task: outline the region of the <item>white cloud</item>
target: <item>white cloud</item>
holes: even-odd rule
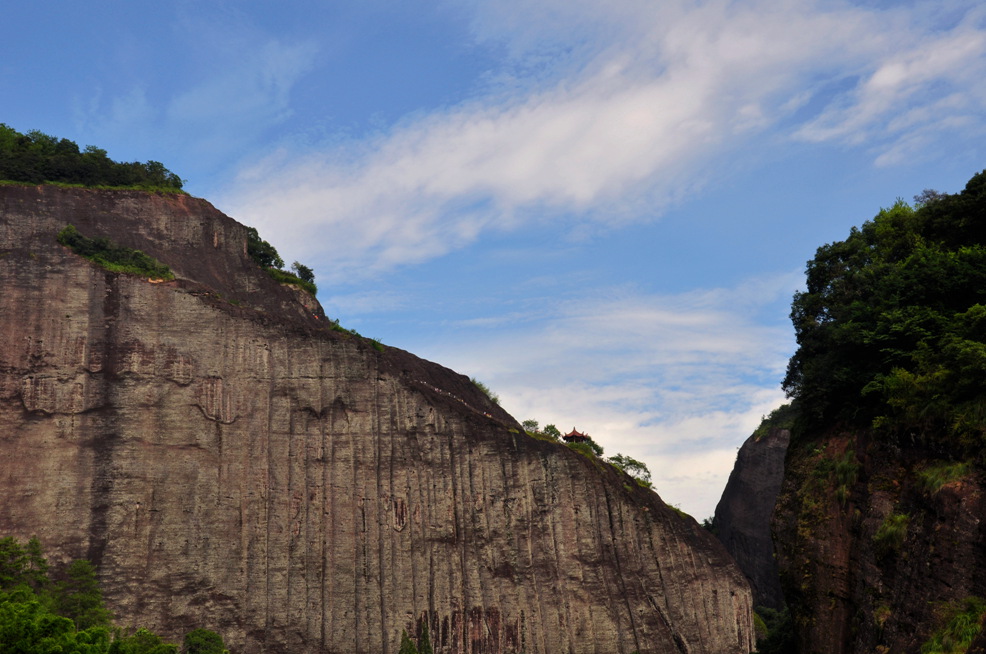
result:
[[[594,435],[610,454],[623,453],[645,462],[651,468],[657,492],[666,500],[701,518],[712,513],[735,459],[735,445],[755,428],[761,417],[784,401],[779,383],[794,343],[785,319],[790,296],[801,283],[801,273],[749,280],[734,287],[667,295],[646,294],[626,289],[607,289],[541,307],[539,321],[510,324],[476,325],[438,343],[414,344],[415,352],[482,380],[500,394],[505,408],[519,419],[534,418],[565,431],[575,427]],[[756,314],[767,312],[773,319],[757,323]]]
[[[892,124],[900,131],[946,125],[927,90],[938,85],[967,90],[950,101],[956,109],[981,115],[985,103],[972,80],[981,78],[983,33],[976,12],[948,31],[937,33],[914,23],[905,9],[878,11],[835,2],[635,2],[544,2],[479,3],[474,27],[480,38],[505,40],[515,59],[505,64],[504,83],[480,98],[412,118],[370,138],[304,155],[286,152],[255,164],[223,198],[224,207],[245,222],[279,232],[279,242],[305,261],[322,255],[339,278],[427,260],[470,244],[486,230],[515,228],[526,221],[559,218],[610,223],[651,218],[707,182],[710,170],[727,152],[756,145],[752,139],[805,105],[826,80],[859,78],[859,83],[826,100],[824,111],[797,132],[801,139],[863,141]],[[881,163],[891,163],[900,142],[884,143]]]
[[[203,55],[210,62],[197,81],[189,86],[183,86],[170,97],[153,99],[152,86],[143,82],[110,98],[98,90],[89,98],[75,100],[75,120],[80,130],[92,135],[97,142],[122,142],[148,152],[157,152],[153,157],[163,159],[181,142],[183,156],[191,156],[197,165],[215,165],[237,157],[254,144],[265,130],[289,116],[291,112],[290,94],[295,85],[312,68],[317,48],[313,43],[284,43],[269,38],[265,42],[235,51],[219,47]]]
[[[976,115],[979,122],[986,107],[986,95],[980,82],[986,75],[986,31],[983,24],[986,13],[981,9],[969,13],[959,25],[944,33],[923,35],[914,30],[901,36],[914,40],[908,47],[889,50],[870,67],[858,85],[843,98],[799,130],[798,135],[808,141],[843,140],[852,143],[860,143],[872,138],[909,138],[909,132],[939,128],[952,129],[956,117]]]

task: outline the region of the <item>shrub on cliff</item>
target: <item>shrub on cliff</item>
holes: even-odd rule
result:
[[[58,242],[83,257],[113,272],[132,274],[150,278],[173,280],[174,276],[167,265],[161,263],[141,251],[117,245],[108,239],[103,237],[92,239],[85,237],[72,225],[68,225],[56,235]]]
[[[271,277],[279,283],[296,285],[315,297],[318,288],[314,282],[315,275],[313,269],[296,261],[291,265],[297,274],[283,270],[284,262],[273,245],[261,238],[256,228],[247,227],[247,255],[262,268],[266,270]]]
[[[888,437],[921,439],[930,444],[979,451],[986,435],[986,398],[981,389],[986,370],[986,172],[975,175],[959,195],[924,194],[915,209],[901,200],[858,228],[852,228],[848,239],[822,246],[808,263],[806,291],[795,294],[791,315],[799,347],[789,364],[784,387],[795,403],[803,423],[818,428],[838,424],[877,428]]]

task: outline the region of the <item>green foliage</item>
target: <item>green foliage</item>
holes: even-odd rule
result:
[[[111,644],[107,654],[178,654],[178,646],[166,642],[159,636],[148,630],[141,628],[131,635],[124,637],[117,637]]]
[[[780,611],[765,607],[757,607],[755,611],[755,623],[758,616],[767,634],[761,637],[758,632],[756,654],[791,654],[798,651],[796,635],[794,627],[794,621],[787,607]]]
[[[307,282],[288,272],[274,268],[267,268],[268,273],[276,282],[281,283],[295,285],[303,289],[313,296],[317,294],[317,288],[315,284]]]
[[[893,512],[888,514],[877,530],[873,538],[874,547],[878,557],[883,558],[899,551],[905,540],[910,520],[910,514]]]
[[[469,380],[486,395],[489,400],[495,404],[500,405],[500,400],[499,396],[495,393],[487,386],[474,377]]]
[[[418,654],[434,654],[430,639],[429,627],[427,619],[423,619],[421,622],[421,632],[418,641]]]
[[[650,487],[651,474],[646,464],[629,456],[618,454],[608,458],[609,462],[635,479],[647,487]]]
[[[66,572],[66,579],[56,584],[54,593],[56,610],[61,615],[71,619],[80,631],[95,626],[109,626],[113,616],[105,608],[95,569],[88,560],[76,560],[71,563]]]
[[[48,566],[37,539],[32,539],[24,546],[12,537],[0,538],[0,651],[4,654],[178,654],[178,647],[165,641],[150,631],[141,629],[129,636],[123,636],[119,629],[110,630],[110,613],[105,609],[93,566],[88,561],[76,560],[61,575],[64,579],[53,584],[47,576]],[[213,632],[197,628],[186,636],[183,654],[227,654],[221,638]]]
[[[182,654],[228,654],[221,636],[213,631],[199,628],[187,633],[184,639],[184,645],[182,649]]]
[[[767,626],[762,617],[755,611],[753,615],[754,623],[754,628],[756,639],[758,642],[766,637],[769,631]]]
[[[945,606],[945,625],[932,636],[921,648],[921,654],[964,654],[982,630],[983,622],[986,617],[986,601],[978,597],[972,596],[960,601]]]
[[[296,276],[303,281],[309,283],[314,284],[314,280],[315,278],[313,269],[298,262],[299,261],[294,261],[291,267],[295,272]]]
[[[53,613],[42,600],[29,587],[23,586],[10,592],[0,591],[0,651],[11,654],[106,654],[110,645],[109,631],[101,626],[79,631],[71,620]]]
[[[183,185],[183,180],[156,161],[123,163],[111,161],[104,150],[90,145],[81,151],[76,143],[66,139],[59,139],[36,130],[23,134],[0,122],[0,179],[31,184],[58,182],[72,185],[121,187],[152,190],[179,191]]]
[[[771,429],[791,429],[793,426],[797,417],[797,410],[792,403],[787,403],[775,409],[767,416],[762,418],[760,425],[756,428],[753,434],[754,438],[758,441],[769,433]]]
[[[561,437],[561,433],[554,424],[547,424],[543,429],[539,429],[539,422],[533,419],[529,419],[522,422],[525,432],[530,436],[543,441],[556,443],[560,441]]]
[[[261,238],[256,228],[252,227],[247,227],[247,255],[263,268],[275,268],[279,269],[284,266],[284,262],[275,249],[271,244]]]
[[[565,446],[583,455],[594,459],[597,455],[595,451],[588,442],[567,442]]]
[[[48,564],[42,553],[40,544],[37,538],[31,538],[24,547],[17,540],[11,537],[0,538],[0,590],[9,590],[21,585],[27,586],[35,590],[43,590],[47,585]]]
[[[852,231],[846,240],[820,247],[807,268],[806,292],[795,294],[791,315],[799,346],[790,362],[783,386],[795,403],[803,424],[822,426],[840,423],[861,427],[875,425],[886,438],[917,438],[944,448],[980,449],[986,437],[986,399],[981,392],[981,381],[986,373],[986,219],[986,172],[975,175],[960,194],[935,196],[914,209],[901,201]]]
[[[852,488],[855,484],[858,478],[859,466],[854,449],[848,449],[842,456],[834,462],[833,471],[833,478],[836,489],[836,498],[841,505],[845,506],[851,493]]]
[[[417,646],[414,642],[408,635],[406,630],[402,630],[401,642],[398,654],[418,654]]]
[[[586,440],[585,444],[587,444],[594,454],[598,457],[602,457],[604,451],[603,447],[593,440],[591,436],[586,435]]]
[[[314,282],[315,276],[312,269],[296,261],[292,265],[293,273],[283,270],[284,262],[274,247],[268,242],[261,238],[256,228],[247,226],[247,254],[257,265],[266,270],[271,277],[279,283],[295,285],[303,289],[314,297],[317,293],[317,287]]]
[[[919,484],[928,495],[933,496],[937,494],[944,485],[960,479],[968,475],[971,469],[969,462],[951,462],[930,465],[918,471],[917,476]]]
[[[170,280],[175,279],[168,266],[147,255],[141,251],[117,245],[105,237],[90,239],[82,235],[71,223],[60,231],[57,237],[58,242],[83,257],[113,272],[138,275],[143,277]]]

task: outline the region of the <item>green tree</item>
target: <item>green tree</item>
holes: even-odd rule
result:
[[[303,281],[312,284],[314,284],[315,277],[313,269],[298,262],[299,261],[294,261],[291,267],[295,272],[296,276]]]
[[[521,422],[522,426],[526,432],[533,433],[539,433],[539,421],[532,419],[528,419]]]
[[[562,435],[559,429],[553,424],[548,424],[543,428],[543,433],[556,439],[556,440],[560,439]]]
[[[417,648],[413,640],[412,640],[404,629],[402,633],[400,646],[398,654],[418,654]]]
[[[59,614],[71,619],[80,631],[95,626],[108,626],[112,618],[110,612],[105,609],[94,566],[87,560],[80,559],[72,562],[66,572],[66,579],[56,584],[55,597],[55,605]]]
[[[629,456],[618,454],[608,458],[608,461],[628,474],[632,477],[639,481],[649,484],[651,479],[651,474],[646,464]]]
[[[418,654],[433,654],[433,649],[430,640],[429,628],[427,619],[422,619],[421,624],[421,633],[418,640]]]
[[[164,641],[161,637],[146,629],[138,629],[132,636],[118,637],[111,643],[107,654],[178,654],[178,646]]]
[[[40,543],[36,537],[30,539],[25,547],[12,537],[5,537],[0,540],[0,589],[11,589],[19,585],[25,585],[35,590],[39,590],[47,586],[48,564],[42,553]]]
[[[72,620],[53,614],[28,587],[24,586],[9,593],[0,591],[0,650],[6,654],[106,654],[110,640],[108,629],[100,627],[77,632]]]
[[[272,268],[281,269],[284,265],[284,261],[279,255],[276,249],[269,243],[261,238],[256,228],[252,227],[247,227],[247,253],[257,264],[263,268]]]
[[[182,649],[182,654],[228,654],[221,636],[215,632],[205,629],[199,628],[187,633],[184,639],[184,645]]]
[[[986,430],[986,399],[980,391],[986,364],[986,174],[980,172],[959,195],[925,194],[917,210],[900,201],[850,233],[848,239],[821,247],[806,268],[806,290],[795,295],[791,315],[799,347],[790,362],[784,384],[799,416],[796,435],[810,425],[821,427],[838,424],[877,428],[888,437],[920,438],[930,444],[974,450],[982,444]]]

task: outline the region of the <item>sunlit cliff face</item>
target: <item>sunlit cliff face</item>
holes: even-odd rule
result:
[[[594,459],[524,435],[515,420],[487,399],[466,377],[402,351],[331,329],[317,304],[302,304],[245,257],[245,229],[201,200],[141,193],[34,187],[0,187],[0,422],[3,426],[0,533],[38,537],[53,560],[86,557],[97,566],[109,607],[125,623],[142,625],[171,637],[206,621],[238,652],[397,651],[402,630],[415,634],[427,623],[437,652],[666,651],[749,652],[753,643],[751,600],[747,583],[715,540],[616,470]],[[159,283],[107,271],[55,243],[55,234],[69,222],[89,236],[109,236],[169,264],[177,279]]]

